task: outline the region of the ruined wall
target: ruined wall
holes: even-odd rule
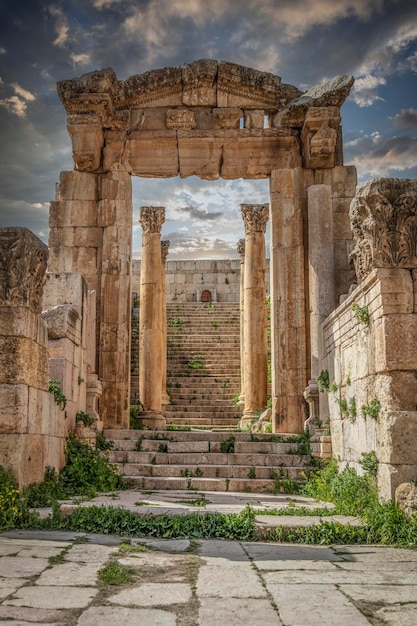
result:
[[[213,301],[222,302],[239,302],[240,294],[240,260],[202,260],[166,261],[166,288],[167,302],[196,302],[203,289],[210,289],[214,296]],[[141,262],[135,259],[132,263],[132,292],[139,297],[140,275]],[[267,294],[269,294],[269,260],[267,260],[266,283]]]
[[[320,394],[320,418],[324,421],[330,418],[333,454],[341,463],[342,467],[348,463],[361,472],[360,462],[363,453],[375,452],[378,463],[378,486],[381,498],[392,499],[397,486],[417,476],[417,375],[417,286],[416,239],[417,181],[383,179],[367,183],[359,187],[350,209],[351,220],[355,241],[353,256],[359,284],[323,324],[323,349],[320,368],[329,373],[330,390]]]

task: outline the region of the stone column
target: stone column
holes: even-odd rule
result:
[[[244,388],[245,402],[241,426],[244,427],[257,417],[260,411],[266,408],[267,396],[267,361],[268,357],[266,296],[265,281],[266,264],[265,243],[264,236],[269,213],[269,204],[242,204],[241,208],[244,221],[245,231],[244,295]]]
[[[319,400],[319,388],[316,380],[320,373],[319,368],[319,360],[322,354],[321,346],[322,340],[321,324],[334,309],[336,305],[335,288],[334,260],[333,220],[331,189],[327,184],[309,186],[308,193],[308,260],[309,282],[310,326],[311,372],[311,378],[305,391],[304,396],[309,405],[309,414],[312,419],[320,417]]]
[[[163,348],[162,379],[162,405],[170,405],[170,400],[166,387],[167,381],[167,323],[166,300],[166,290],[165,267],[167,257],[170,243],[167,239],[161,242],[161,274],[162,308],[162,319],[163,339],[162,344]]]
[[[165,218],[165,209],[161,207],[140,207],[140,221],[143,230],[142,241],[140,296],[139,378],[140,400],[144,411],[140,415],[141,421],[147,428],[165,428],[166,422],[162,412],[162,391],[164,339],[162,307],[162,263],[160,231]]]
[[[237,249],[240,256],[240,358],[241,380],[241,392],[239,398],[238,405],[244,405],[244,383],[245,385],[244,376],[244,279],[245,257],[245,239],[240,239],[238,243]]]
[[[271,341],[272,363],[272,420],[274,432],[299,433],[303,431],[305,418],[305,403],[303,395],[309,376],[310,362],[308,348],[308,330],[307,326],[308,300],[306,289],[305,245],[306,213],[307,209],[305,187],[311,185],[313,173],[299,168],[275,170],[271,173],[271,258],[270,262],[271,284]]]
[[[0,228],[0,466],[10,467],[21,487],[33,482],[39,482],[43,479],[46,466],[53,465],[59,470],[59,458],[63,459],[65,413],[61,410],[57,415],[50,404],[51,396],[48,392],[48,340],[46,323],[41,319],[42,299],[48,255],[48,249],[35,235],[25,228]]]

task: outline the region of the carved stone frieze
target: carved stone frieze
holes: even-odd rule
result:
[[[216,106],[217,102],[217,87],[216,83],[218,67],[217,61],[209,59],[204,59],[182,66],[183,95],[182,96],[183,104],[187,106]]]
[[[140,223],[143,229],[143,233],[160,233],[161,227],[165,220],[165,208],[163,207],[144,206],[140,208]]]
[[[403,268],[412,269],[417,268],[417,180],[383,178],[371,180],[359,186],[350,207],[350,219],[355,245],[351,253],[358,280],[363,280],[372,269],[380,267],[389,268]]]
[[[213,121],[215,129],[234,129],[239,128],[240,120],[243,116],[243,112],[242,109],[235,107],[231,108],[217,108],[213,109]]]
[[[190,130],[196,127],[197,123],[196,121],[194,112],[186,109],[171,109],[166,112],[166,127],[169,129]]]
[[[265,233],[267,223],[269,216],[269,204],[241,204],[241,211],[244,222],[245,234],[248,234],[252,232],[261,232]]]
[[[0,304],[3,305],[28,307],[33,313],[40,314],[42,309],[43,288],[46,278],[46,271],[48,256],[48,247],[28,229],[19,227],[5,227],[0,229]]]
[[[169,240],[162,240],[161,243],[161,252],[162,264],[165,265],[168,253],[169,252],[170,242]]]

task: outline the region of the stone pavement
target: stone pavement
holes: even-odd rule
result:
[[[134,625],[153,626],[251,626],[258,623],[263,626],[361,626],[366,625],[413,626],[417,625],[417,551],[373,546],[310,546],[253,541],[163,540],[147,538],[131,538],[58,531],[11,531],[0,534],[0,624],[19,625],[44,624],[94,626]],[[124,491],[98,497],[88,502],[63,504],[69,513],[74,506],[111,505],[146,514],[182,515],[191,511],[237,513],[249,504],[257,511],[268,511],[289,506],[314,509],[324,504],[302,496],[208,492],[157,492]],[[289,527],[317,523],[321,517],[300,517],[257,514],[256,519],[260,536],[265,528],[280,525]],[[109,585],[99,580],[98,571],[111,562],[131,568],[134,581],[124,585]],[[331,516],[343,523],[360,523],[356,519]]]
[[[129,546],[123,545],[121,538],[79,533],[34,531],[14,531],[0,534],[0,623],[23,626],[38,623],[61,625],[99,626],[130,625],[157,626],[251,626],[258,624],[265,626],[361,626],[366,625],[415,626],[417,622],[417,551],[371,546],[343,546],[331,547],[249,542],[132,539]],[[134,571],[134,582],[112,587],[98,580],[98,571],[112,560]]]

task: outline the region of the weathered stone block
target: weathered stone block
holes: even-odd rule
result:
[[[166,177],[177,176],[179,169],[176,130],[166,131],[133,131],[129,136],[127,143],[127,148],[129,151],[129,162],[134,175],[149,177]]]
[[[4,434],[9,433],[28,433],[28,425],[29,405],[28,401],[29,395],[29,389],[27,385],[23,384],[14,384],[0,383],[0,433]],[[33,412],[33,406],[29,407]]]
[[[91,173],[75,171],[63,171],[60,175],[60,179],[57,196],[56,200],[68,200],[72,201],[77,200],[97,200],[97,176]]]
[[[378,458],[381,463],[387,463],[395,465],[404,464],[417,464],[417,448],[415,444],[417,437],[417,411],[383,411],[378,418],[377,427],[377,436]]]
[[[104,138],[103,157],[103,163],[102,168],[104,172],[111,170],[114,166],[124,162],[124,155],[126,139],[126,132],[124,131],[105,130]]]
[[[92,115],[72,115],[68,117],[67,125],[68,131],[72,141],[73,154],[73,158],[77,168],[82,171],[93,172],[99,168],[101,161],[101,153],[104,142],[102,123],[98,116]]]
[[[394,315],[384,316],[376,333],[375,344],[375,363],[376,371],[380,372],[390,370],[417,370],[417,315]]]
[[[46,347],[40,345],[24,337],[12,337],[0,337],[0,383],[16,384],[24,384],[43,389],[47,389],[48,371],[48,357]]]
[[[103,228],[92,227],[86,228],[78,227],[74,229],[74,241],[73,245],[77,247],[91,247],[100,248],[102,244],[103,232]]]
[[[180,176],[183,178],[192,175],[197,175],[204,179],[213,180],[218,179],[220,175],[220,169],[224,137],[223,131],[202,131],[196,132],[178,131],[178,149]]]

